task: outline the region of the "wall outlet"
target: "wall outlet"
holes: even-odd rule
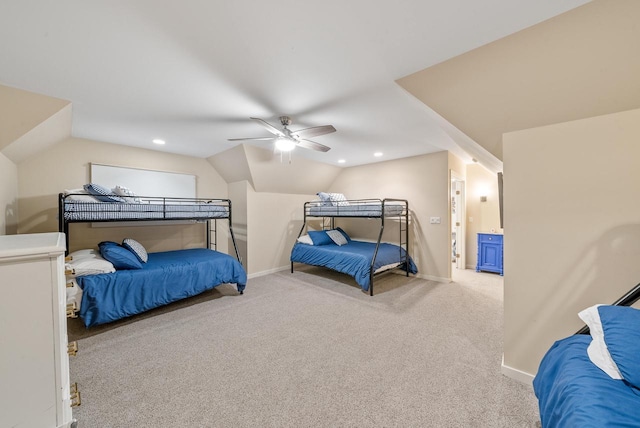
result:
[[[430,217],[430,224],[440,224],[441,222],[441,218],[439,217]]]

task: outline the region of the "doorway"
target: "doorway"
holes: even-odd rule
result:
[[[466,231],[464,226],[465,212],[465,181],[457,174],[451,170],[450,206],[451,216],[450,214],[451,236],[451,249],[452,277],[457,269],[465,269],[465,235]]]

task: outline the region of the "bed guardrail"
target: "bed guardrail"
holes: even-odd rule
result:
[[[638,284],[617,300],[611,305],[618,306],[630,306],[637,302],[640,298],[640,282]],[[574,334],[589,334],[590,330],[588,326],[583,327]]]
[[[128,197],[117,195],[104,195],[108,197],[119,198],[123,202],[86,201],[87,194],[59,193],[58,214],[59,231],[65,234],[67,253],[69,246],[69,223],[137,222],[162,221],[183,221],[206,222],[206,246],[210,249],[212,229],[209,222],[227,218],[229,225],[229,231],[237,260],[241,262],[233,231],[231,201],[227,199],[207,198],[153,197],[142,196]]]

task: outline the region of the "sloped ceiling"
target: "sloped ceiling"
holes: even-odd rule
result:
[[[54,0],[2,1],[0,12],[0,83],[73,102],[73,137],[206,158],[236,146],[227,139],[270,135],[248,117],[259,117],[275,125],[280,114],[292,116],[292,130],[332,123],[338,131],[317,139],[333,149],[327,153],[296,149],[295,155],[335,165],[350,166],[446,150],[462,152],[412,97],[395,84],[395,80],[584,4],[587,0],[405,0],[400,2],[360,0],[291,1],[221,0]],[[167,141],[162,147],[151,143],[157,137]],[[271,148],[268,143],[257,143],[258,147]],[[372,155],[381,150],[383,158]]]
[[[596,0],[539,24],[398,80],[401,86],[499,159],[502,160],[502,133],[633,109],[640,106],[640,0]]]
[[[60,136],[69,136],[71,132],[71,102],[6,86],[0,85],[0,152],[12,158],[7,152],[15,154],[20,153],[20,160],[32,149],[30,142],[37,140],[28,138],[28,134],[32,132],[37,128],[44,129],[44,138],[37,138],[38,146],[35,150],[41,149],[43,141],[52,144],[58,142]],[[15,148],[7,149],[14,143],[21,146],[19,150]],[[15,162],[19,159],[11,159]]]
[[[342,169],[338,167],[302,158],[289,158],[287,153],[281,155],[272,151],[249,145],[243,144],[208,158],[209,163],[215,168],[228,183],[243,181],[249,182],[255,191],[260,192],[302,194],[313,194],[323,189],[328,189]]]

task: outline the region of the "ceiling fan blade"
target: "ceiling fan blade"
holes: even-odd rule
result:
[[[263,120],[258,118],[251,117],[249,118],[255,121],[266,129],[271,133],[278,136],[282,137],[286,135],[281,131]]]
[[[258,138],[237,138],[229,139],[226,141],[271,141],[276,139],[279,137],[260,137]]]
[[[302,139],[298,140],[297,146],[317,151],[326,152],[330,150],[330,147],[305,139]]]
[[[336,132],[336,128],[331,125],[325,125],[323,126],[319,126],[307,128],[292,132],[292,136],[302,139],[310,138],[331,133]]]

